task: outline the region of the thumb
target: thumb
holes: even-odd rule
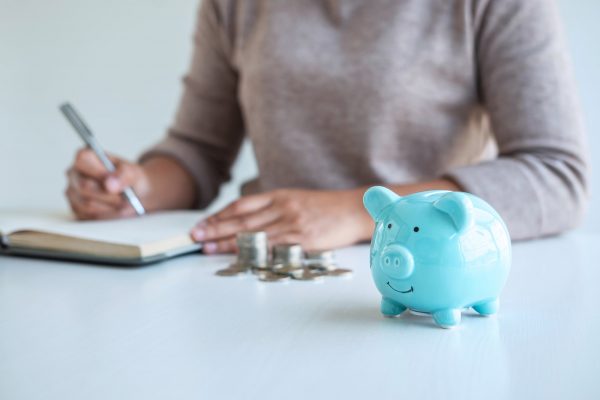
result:
[[[119,159],[115,164],[116,170],[107,177],[104,182],[105,189],[110,193],[121,193],[126,188],[134,185],[140,178],[141,174],[141,170],[139,166]]]

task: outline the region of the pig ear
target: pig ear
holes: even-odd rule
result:
[[[437,209],[447,214],[453,222],[458,232],[463,232],[473,224],[473,204],[467,194],[459,192],[449,192],[441,197],[432,204]]]
[[[368,189],[365,193],[363,197],[363,203],[365,207],[373,219],[376,220],[382,210],[389,205],[398,200],[400,196],[388,189],[384,187],[379,186],[375,186]]]

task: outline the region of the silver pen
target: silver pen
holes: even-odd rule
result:
[[[60,106],[61,111],[76,131],[86,144],[97,156],[107,170],[111,173],[115,171],[116,169],[114,165],[110,160],[90,130],[72,106],[68,103],[65,103]],[[128,201],[138,215],[145,215],[145,210],[141,202],[131,187],[126,187],[123,192],[123,195]]]

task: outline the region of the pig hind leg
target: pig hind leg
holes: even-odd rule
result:
[[[494,299],[494,300],[478,304],[473,306],[473,309],[478,313],[485,316],[494,314],[498,311],[499,307],[499,301],[498,299]]]
[[[433,313],[433,319],[437,325],[443,328],[451,328],[456,326],[460,324],[461,318],[461,311],[458,309],[447,309],[443,310],[437,311]]]

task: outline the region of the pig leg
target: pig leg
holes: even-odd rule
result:
[[[478,313],[482,315],[486,316],[494,314],[498,311],[499,306],[499,302],[498,298],[488,302],[478,304],[472,307]]]
[[[405,306],[395,301],[388,298],[383,297],[381,303],[380,309],[382,314],[387,317],[391,317],[399,315],[406,310]]]
[[[461,311],[458,309],[444,309],[446,310],[441,310],[433,313],[433,319],[437,325],[443,328],[451,328],[458,325],[461,320]]]

